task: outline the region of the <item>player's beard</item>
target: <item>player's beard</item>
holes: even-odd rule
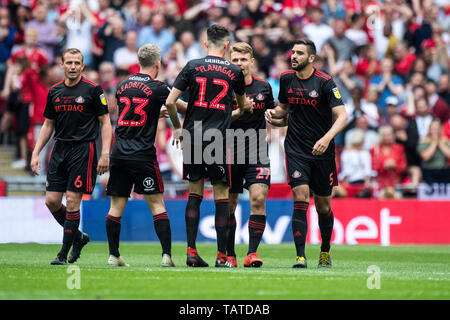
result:
[[[308,59],[307,59],[302,62],[303,63],[298,63],[296,67],[292,66],[293,69],[297,71],[301,71],[309,64]]]

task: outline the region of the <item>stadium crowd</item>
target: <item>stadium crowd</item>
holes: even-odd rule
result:
[[[307,38],[314,40],[318,51],[314,66],[334,77],[349,115],[348,127],[336,138],[336,155],[340,184],[335,190],[335,197],[368,197],[395,198],[415,195],[420,182],[450,182],[450,13],[450,3],[445,0],[226,0],[158,0],[0,0],[0,89],[1,145],[17,145],[17,159],[10,165],[29,171],[29,155],[44,120],[42,116],[49,87],[64,78],[58,65],[64,48],[76,47],[83,53],[86,67],[84,73],[86,78],[100,84],[106,93],[113,126],[117,123],[117,106],[114,98],[116,86],[129,75],[138,71],[137,48],[146,43],[155,43],[162,48],[162,68],[157,79],[171,85],[187,61],[207,55],[204,43],[207,27],[216,22],[231,30],[231,40],[248,42],[253,48],[256,60],[254,74],[272,84],[275,100],[278,95],[280,74],[289,69],[289,50],[294,39]],[[156,142],[160,169],[164,181],[180,182],[182,174],[182,153],[171,146],[171,125],[168,119],[160,118]],[[272,164],[272,183],[286,182],[283,142],[286,128],[269,128],[269,152]],[[44,151],[41,163],[45,163],[49,151]]]

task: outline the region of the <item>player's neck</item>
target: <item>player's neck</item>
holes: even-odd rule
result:
[[[155,79],[157,75],[157,73],[158,73],[156,69],[152,67],[153,68],[141,68],[139,72],[139,73],[148,75],[153,79]]]
[[[65,85],[71,87],[76,85],[81,79],[82,75],[81,75],[75,79],[71,79],[65,78],[65,82],[64,80]]]
[[[252,74],[249,73],[249,74],[244,77],[244,81],[246,86],[250,85],[253,81],[253,77]]]
[[[310,77],[314,71],[314,68],[312,64],[308,65],[303,69],[300,71],[296,71],[297,76],[301,79],[306,79]]]
[[[208,51],[207,55],[210,56],[218,57],[223,58],[225,52],[222,50],[214,48],[210,48]]]

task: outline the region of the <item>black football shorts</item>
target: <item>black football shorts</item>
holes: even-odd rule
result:
[[[293,188],[302,185],[308,185],[314,193],[319,196],[330,196],[332,191],[333,186],[337,186],[338,184],[335,161],[334,159],[328,160],[320,160],[305,158],[299,155],[291,153],[286,153],[286,163],[289,185]]]
[[[242,193],[244,188],[248,189],[252,184],[260,183],[265,184],[270,188],[270,181],[271,177],[270,170],[270,163],[264,164],[259,163],[257,164],[235,164],[231,165],[231,182],[230,193]]]
[[[154,159],[146,160],[136,160],[111,158],[110,163],[110,175],[107,186],[106,193],[108,196],[129,197],[134,186],[134,192],[141,194],[156,194],[164,192],[164,186],[156,156]]]
[[[54,146],[48,168],[46,187],[46,191],[65,192],[66,190],[88,194],[92,193],[96,182],[97,158],[95,143],[94,141],[84,142],[69,142],[57,141]]]
[[[231,174],[230,163],[229,165],[231,159],[229,150],[224,149],[223,160],[221,163],[206,163],[203,158],[200,164],[193,161],[195,160],[193,156],[191,156],[191,162],[189,163],[183,162],[183,179],[193,182],[197,181],[201,179],[209,179],[212,185],[221,183],[229,186],[231,181],[230,172]],[[185,146],[191,148],[191,155],[198,151],[191,146]]]

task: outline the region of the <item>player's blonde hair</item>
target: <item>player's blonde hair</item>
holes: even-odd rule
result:
[[[253,58],[253,50],[251,46],[248,43],[244,42],[239,42],[235,43],[231,46],[230,51],[231,53],[236,52],[246,54],[250,54],[250,57]]]
[[[81,55],[81,59],[82,63],[84,61],[84,57],[82,53],[79,49],[75,48],[69,48],[64,50],[61,56],[62,61],[63,63],[65,59],[65,55],[68,53],[73,55],[78,54],[79,54]]]
[[[139,65],[143,68],[152,67],[157,62],[161,60],[161,50],[158,45],[152,44],[146,44],[142,46],[141,46],[138,51],[138,59]]]

